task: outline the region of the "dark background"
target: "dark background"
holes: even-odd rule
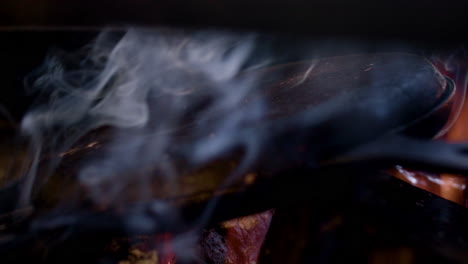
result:
[[[411,1],[399,0],[376,1],[372,0],[317,0],[313,1],[299,0],[255,0],[251,1],[227,0],[177,0],[173,1],[143,0],[126,1],[122,0],[104,0],[100,1],[80,0],[63,1],[59,0],[4,0],[0,5],[0,26],[10,29],[20,26],[31,27],[59,27],[63,26],[88,27],[107,25],[121,26],[130,24],[149,25],[166,25],[216,27],[228,27],[242,29],[259,29],[272,31],[293,32],[316,36],[350,36],[360,38],[376,38],[439,42],[453,42],[465,40],[468,32],[466,11],[468,6],[468,2],[461,0],[432,1],[416,0]]]

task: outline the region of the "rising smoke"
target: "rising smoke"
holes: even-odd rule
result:
[[[398,105],[408,106],[419,94],[421,85],[441,86],[439,73],[429,64],[424,63],[422,69],[419,58],[400,55],[381,55],[382,69],[366,62],[372,57],[360,56],[325,60],[318,66],[310,61],[300,65],[300,76],[290,76],[266,99],[259,91],[261,77],[249,70],[261,68],[266,62],[255,58],[260,53],[257,35],[211,32],[190,32],[178,30],[155,30],[131,29],[125,32],[103,32],[90,44],[75,54],[52,52],[42,67],[27,79],[28,89],[37,95],[37,102],[21,121],[21,132],[29,139],[32,159],[26,173],[19,203],[20,208],[34,203],[35,196],[61,164],[61,159],[76,152],[76,144],[85,136],[104,129],[112,131],[102,139],[90,142],[83,148],[99,146],[99,150],[74,162],[73,183],[86,190],[86,199],[105,208],[116,208],[129,201],[151,201],[145,205],[132,207],[128,212],[127,226],[133,233],[156,229],[155,215],[164,217],[166,222],[179,223],[178,212],[152,191],[155,184],[165,185],[165,193],[180,193],[179,176],[189,168],[198,168],[225,153],[241,147],[243,155],[236,169],[224,175],[224,186],[229,185],[250,166],[268,141],[261,129],[249,134],[244,128],[277,111],[290,117],[310,106],[320,106],[306,115],[294,119],[300,130],[306,131],[286,138],[302,144],[314,127],[331,120],[340,120],[316,135],[312,145],[322,145],[322,139],[332,141],[345,135],[362,135],[367,138],[367,133],[374,133],[372,129],[361,129],[367,127],[388,131],[387,118],[396,114],[408,114]],[[196,242],[194,234],[191,230],[174,239],[176,253],[185,252]],[[211,200],[202,216],[201,222],[208,217],[216,200]],[[416,68],[405,70],[405,62],[418,60]],[[60,223],[61,219],[54,221],[42,221],[48,226]],[[402,97],[399,89],[390,88],[405,88],[406,96]],[[300,60],[306,57],[304,51],[298,51]],[[326,75],[327,71],[334,72],[335,67],[339,69],[335,75]],[[341,129],[342,122],[350,132]],[[324,76],[313,79],[314,74]],[[320,88],[312,92],[311,87]]]
[[[111,207],[119,205],[129,185],[137,188],[137,199],[146,200],[151,199],[151,183],[157,177],[166,182],[172,182],[172,187],[176,189],[180,163],[170,154],[174,146],[184,145],[184,162],[196,167],[239,144],[258,139],[241,136],[238,132],[244,124],[258,120],[263,114],[263,103],[255,97],[256,78],[251,75],[239,76],[247,61],[251,59],[255,41],[255,35],[240,35],[215,32],[190,32],[162,30],[153,31],[132,29],[124,33],[104,32],[85,48],[74,54],[65,54],[57,51],[51,54],[42,67],[28,78],[29,90],[38,94],[38,101],[21,122],[21,132],[29,138],[33,160],[27,173],[20,203],[22,207],[31,204],[35,193],[60,164],[60,154],[50,158],[47,173],[39,173],[40,156],[46,153],[63,153],[69,150],[78,140],[91,131],[104,127],[111,128],[113,132],[98,156],[81,163],[77,173],[77,183],[86,189],[91,200]],[[150,223],[135,212],[129,222],[129,226],[140,227]],[[153,210],[160,210],[167,212],[168,208],[157,201]],[[141,173],[142,168],[152,168],[152,173]],[[245,153],[256,151],[250,145]],[[246,155],[245,165],[253,155]]]

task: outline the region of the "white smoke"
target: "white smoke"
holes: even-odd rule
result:
[[[27,175],[21,199],[21,206],[31,203],[34,188],[40,188],[37,183],[46,180],[37,178],[39,157],[44,152],[65,152],[84,135],[95,128],[112,127],[114,131],[99,156],[86,160],[79,168],[77,179],[89,192],[90,198],[98,203],[105,201],[106,205],[117,205],[122,202],[122,197],[128,187],[137,188],[138,199],[151,199],[151,184],[156,176],[178,188],[176,179],[180,169],[170,152],[175,146],[184,145],[185,163],[202,164],[237,144],[257,139],[243,136],[238,132],[245,124],[257,121],[264,111],[262,102],[255,95],[256,80],[254,76],[240,74],[247,60],[251,58],[256,36],[214,32],[189,32],[170,30],[151,30],[131,29],[120,35],[114,32],[105,32],[99,35],[95,41],[78,53],[73,55],[57,52],[49,57],[41,69],[31,77],[34,81],[30,89],[40,94],[38,102],[22,121],[21,128],[24,134],[30,137],[34,160]],[[151,168],[151,173],[141,173],[143,168]],[[53,171],[59,161],[57,160],[48,170]],[[247,150],[247,158],[252,157],[253,150]]]
[[[90,146],[101,146],[99,150],[78,162],[75,182],[86,190],[87,198],[96,204],[112,208],[118,207],[129,201],[145,201],[141,207],[134,205],[128,213],[127,227],[136,232],[156,229],[158,217],[165,217],[164,221],[178,224],[178,211],[156,195],[153,189],[155,184],[165,185],[159,189],[169,193],[179,193],[178,179],[185,166],[195,168],[235,148],[242,147],[243,156],[235,171],[225,177],[224,186],[228,185],[254,162],[267,136],[259,129],[252,133],[244,128],[275,112],[267,113],[266,104],[279,98],[279,107],[284,101],[293,106],[295,101],[281,93],[273,93],[273,98],[263,100],[256,71],[244,72],[249,61],[253,61],[257,40],[255,35],[200,31],[130,29],[124,33],[104,32],[85,48],[75,54],[56,52],[50,55],[42,67],[29,79],[33,81],[30,89],[38,95],[38,101],[22,120],[21,130],[30,140],[33,160],[25,177],[20,203],[22,207],[32,203],[35,193],[59,165],[63,153],[74,153],[73,144],[91,131],[101,128],[112,129],[103,142],[92,142]],[[352,93],[344,93],[332,101],[321,104],[320,109],[294,119],[294,125],[311,125],[307,121],[314,120],[317,124],[331,119],[337,110],[336,106],[352,101]],[[377,91],[373,91],[373,104],[377,110],[368,114],[373,121],[387,116],[392,109],[383,106],[395,104],[388,101],[386,86],[385,72],[379,72],[375,75]],[[181,254],[196,243],[196,235],[192,230],[174,237],[174,251]],[[298,86],[307,81],[317,66],[313,61],[297,79],[290,79]],[[55,159],[50,159],[45,170],[38,161],[44,153],[56,153]],[[201,217],[202,221],[208,217],[216,202],[213,198]],[[363,105],[362,109],[354,105],[345,109],[368,111],[368,105]],[[266,64],[262,61],[255,65],[248,65],[248,69],[257,69]],[[305,135],[297,135],[297,141],[304,139]],[[295,97],[300,104],[302,94]],[[54,221],[46,221],[48,225],[53,225]]]
[[[33,160],[26,175],[19,206],[28,206],[34,199],[34,194],[59,165],[62,154],[51,160],[45,174],[40,167],[40,157],[45,153],[74,153],[72,147],[78,140],[91,131],[103,127],[111,127],[112,132],[98,155],[84,160],[80,165],[75,180],[86,189],[90,200],[106,206],[117,207],[126,201],[128,189],[132,189],[133,201],[152,200],[151,210],[135,208],[129,215],[128,228],[138,232],[153,228],[156,224],[151,215],[162,215],[169,218],[177,217],[177,212],[162,201],[155,199],[152,189],[153,182],[162,182],[176,193],[181,162],[171,155],[172,149],[183,146],[184,164],[198,166],[237,145],[245,143],[246,154],[240,169],[244,168],[253,160],[257,138],[238,133],[242,127],[259,119],[264,111],[263,103],[255,95],[256,80],[254,76],[241,74],[247,60],[251,59],[256,36],[214,32],[189,32],[170,30],[152,30],[130,29],[124,33],[104,32],[97,37],[95,41],[76,54],[68,54],[57,51],[50,55],[42,67],[29,78],[32,83],[29,88],[38,95],[38,101],[22,120],[21,127],[22,133],[30,138]],[[191,233],[175,236],[174,251],[185,252],[196,242]],[[183,245],[184,249],[175,248],[178,244]],[[204,218],[210,213],[208,208]]]

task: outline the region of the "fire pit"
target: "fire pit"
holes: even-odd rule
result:
[[[342,263],[350,259],[360,262],[385,263],[389,258],[399,263],[442,262],[463,262],[466,258],[466,208],[399,180],[394,175],[410,182],[419,172],[419,187],[433,179],[429,173],[410,170],[451,173],[467,173],[466,145],[431,141],[433,137],[449,137],[463,101],[465,85],[455,73],[463,67],[448,68],[421,48],[383,47],[379,44],[348,42],[330,47],[329,43],[298,37],[289,40],[286,35],[256,34],[216,31],[165,29],[108,30],[103,33],[89,31],[1,31],[4,84],[9,87],[2,102],[2,136],[2,173],[0,177],[0,259],[5,262],[89,263]]]

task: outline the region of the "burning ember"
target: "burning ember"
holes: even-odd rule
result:
[[[261,213],[222,222],[218,227],[204,231],[200,238],[199,244],[198,263],[226,263],[231,264],[244,263],[248,264],[257,263],[263,241],[266,235],[273,212],[271,210]],[[117,255],[123,255],[119,251],[129,252],[124,260],[119,261],[119,264],[155,264],[162,263],[171,264],[177,262],[175,255],[171,249],[173,243],[170,234],[159,236],[139,236],[117,240],[113,240],[108,248],[108,252]]]
[[[446,75],[454,79],[458,90],[456,96],[456,103],[453,108],[451,116],[449,118],[446,134],[440,136],[442,140],[452,141],[455,142],[468,140],[468,126],[466,125],[468,121],[468,106],[465,95],[468,81],[465,74],[466,62],[452,55],[450,59],[445,60],[443,64],[440,59],[435,60],[437,67]],[[416,186],[440,196],[444,198],[467,207],[465,192],[467,181],[462,175],[444,174],[433,174],[425,172],[411,171],[398,166],[394,172],[397,177],[406,181]]]

